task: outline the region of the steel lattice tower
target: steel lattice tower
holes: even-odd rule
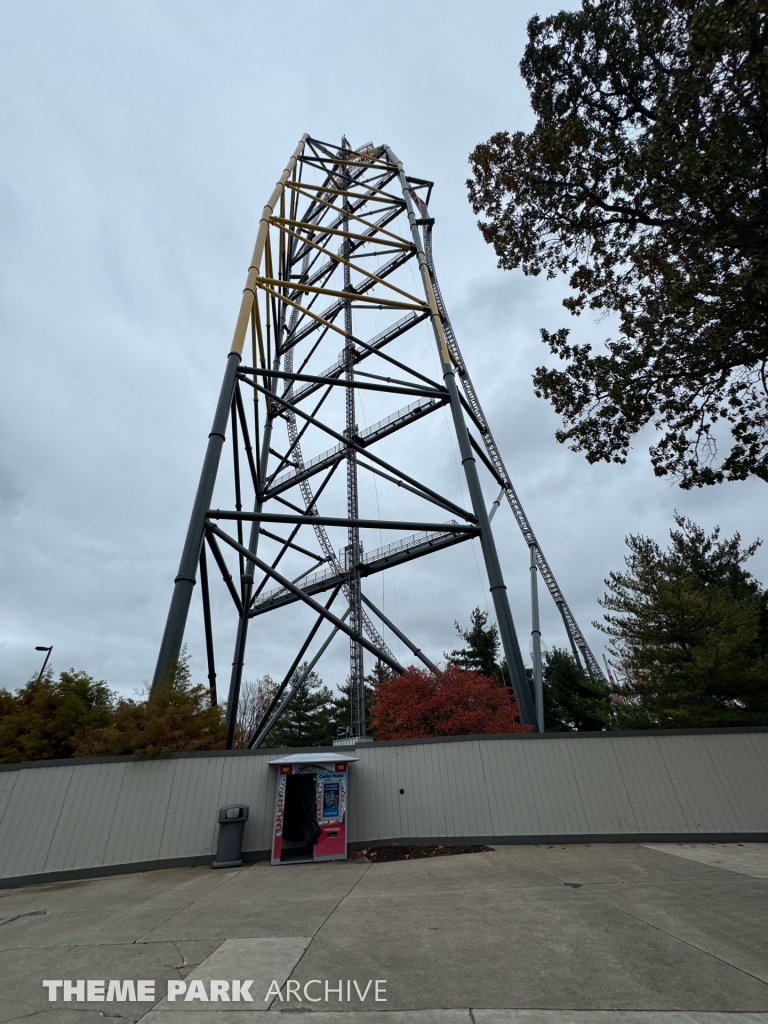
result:
[[[540,571],[562,615],[575,654],[595,677],[603,677],[546,562],[506,471],[463,360],[438,285],[432,258],[431,182],[409,176],[388,146],[332,145],[304,135],[265,206],[260,223],[153,680],[155,690],[178,661],[196,578],[200,576],[210,688],[214,702],[218,699],[209,585],[208,552],[218,567],[237,616],[227,707],[229,746],[233,740],[249,627],[263,615],[300,604],[309,607],[315,620],[248,746],[260,744],[339,630],[348,636],[350,651],[351,735],[365,736],[364,650],[395,672],[404,671],[374,623],[376,618],[430,669],[435,666],[363,591],[363,580],[392,567],[478,537],[504,654],[523,723],[538,724],[490,523],[505,493],[531,552],[535,678],[540,688],[536,575]],[[459,451],[470,509],[424,482],[415,430],[442,408]],[[389,519],[363,514],[366,482],[400,494],[420,518]],[[363,402],[381,401],[384,414],[374,424],[359,426]],[[481,486],[478,463],[501,491],[489,510]],[[229,486],[233,508],[211,508],[216,483]],[[298,670],[324,622],[331,629],[305,668]],[[387,530],[395,538],[375,549],[360,536]],[[220,472],[221,455],[229,433],[233,476]],[[337,551],[329,532],[346,539]],[[403,437],[414,439],[389,455]]]

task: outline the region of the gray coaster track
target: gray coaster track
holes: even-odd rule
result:
[[[442,319],[448,348],[456,364],[464,393],[475,420],[491,463],[502,484],[506,497],[527,544],[535,549],[536,563],[550,593],[563,619],[567,634],[577,659],[580,652],[591,676],[597,680],[607,682],[598,662],[587,643],[543,553],[504,464],[466,367],[441,294],[434,265],[432,249],[432,234],[433,220],[429,216],[427,205],[416,192],[412,190],[411,195],[423,218],[424,246],[435,296]]]

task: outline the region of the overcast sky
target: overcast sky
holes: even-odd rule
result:
[[[261,207],[301,135],[390,144],[412,174],[434,180],[435,258],[443,293],[467,362],[520,497],[567,599],[599,658],[604,646],[592,626],[607,573],[621,566],[627,533],[645,533],[665,543],[674,509],[749,540],[763,534],[765,485],[753,481],[690,493],[652,476],[644,437],[626,466],[593,467],[555,442],[556,416],[532,395],[531,372],[546,356],[537,331],[573,325],[579,337],[599,344],[611,326],[583,318],[574,325],[560,305],[565,287],[498,270],[493,253],[481,239],[465,195],[469,151],[496,130],[529,128],[533,120],[518,69],[528,18],[563,6],[544,2],[386,2],[343,7],[295,0],[291,5],[240,0],[1,0],[0,7],[0,335],[3,350],[0,383],[0,686],[16,688],[40,667],[36,644],[54,645],[54,670],[75,666],[130,694],[151,677]],[[436,659],[453,646],[452,623],[488,601],[475,553],[467,546],[417,562],[434,600],[412,599],[403,579],[385,592],[389,612]],[[527,552],[506,505],[494,521],[521,645],[527,659],[529,622]],[[286,619],[275,634],[258,618],[245,675],[279,674],[300,631]],[[550,600],[542,593],[543,637],[549,646],[565,642]],[[345,675],[346,642],[339,642],[320,674],[332,685]],[[204,677],[199,615],[193,611],[187,637],[198,679]],[[223,677],[231,657],[231,639],[224,632],[217,652]],[[751,567],[765,580],[768,551],[761,549]]]

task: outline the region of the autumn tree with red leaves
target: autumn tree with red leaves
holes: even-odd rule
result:
[[[372,727],[376,740],[410,739],[438,736],[526,732],[531,729],[518,721],[518,707],[510,691],[500,686],[498,681],[474,671],[467,671],[450,664],[436,674],[411,666],[401,675],[381,680],[375,690],[372,711]]]

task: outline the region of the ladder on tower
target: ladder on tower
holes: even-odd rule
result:
[[[487,452],[489,460],[502,486],[512,511],[528,547],[534,549],[538,569],[562,617],[577,663],[580,653],[591,677],[597,681],[607,682],[597,660],[586,641],[543,553],[504,464],[466,367],[441,294],[434,266],[432,251],[432,228],[434,221],[430,218],[427,205],[414,189],[410,193],[421,214],[424,239],[424,247],[435,296],[449,350],[455,362],[466,400]]]

